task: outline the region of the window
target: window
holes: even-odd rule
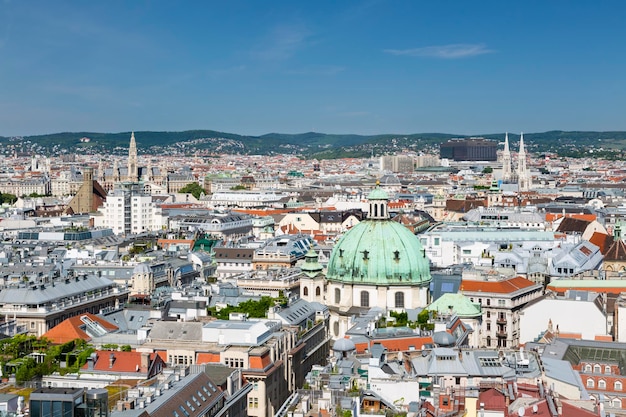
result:
[[[616,398],[612,400],[612,404],[614,408],[622,408],[622,404],[620,399],[618,398]]]
[[[402,292],[396,292],[395,295],[395,307],[398,308],[404,308],[404,304],[405,302],[404,297],[404,293]]]
[[[598,388],[601,389],[606,389],[606,381],[604,380],[599,380],[598,383]]]
[[[360,295],[361,307],[369,307],[369,292],[365,291],[361,291]]]
[[[618,381],[616,381],[614,385],[614,390],[617,391],[622,391],[622,382]]]
[[[490,306],[491,302],[490,298],[489,300],[488,298],[486,301],[487,306]]]
[[[584,369],[585,371],[586,372],[591,373],[592,371],[592,366],[590,364],[586,364]]]
[[[595,365],[594,366],[594,373],[601,373],[601,366],[597,364]]]
[[[317,286],[316,289],[316,296],[320,296],[321,294],[321,290],[319,286]]]
[[[488,322],[487,321],[486,326],[487,331],[490,331],[491,329],[491,324],[492,323]]]
[[[440,239],[439,237],[435,237],[434,240],[434,244],[435,246],[439,246],[440,244]]]
[[[490,311],[487,311],[486,314],[486,318],[490,318]]]
[[[595,383],[593,379],[589,378],[588,378],[586,382],[587,389],[588,388],[593,388],[595,387]]]
[[[303,291],[303,295],[306,296],[308,296],[308,287],[304,287]]]
[[[341,290],[338,288],[337,287],[334,291],[334,295],[335,301],[334,299],[335,304],[339,304],[341,301]]]
[[[606,365],[605,368],[605,374],[611,374],[611,367],[610,365]]]

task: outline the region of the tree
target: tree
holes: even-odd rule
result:
[[[488,166],[484,168],[482,172],[484,174],[491,174],[493,172],[493,168],[489,166]]]
[[[433,318],[436,314],[436,312],[424,309],[418,314],[418,318],[417,323],[420,329],[427,330],[433,330],[434,328],[434,324],[430,323],[431,313],[433,316]]]
[[[7,193],[0,193],[0,203],[4,204],[5,203],[12,204],[16,202],[17,200],[17,196],[13,194]]]
[[[200,186],[197,182],[192,182],[194,183],[189,183],[179,190],[180,193],[189,193],[193,195],[196,199],[200,198],[201,193],[202,194],[206,194],[206,190]]]

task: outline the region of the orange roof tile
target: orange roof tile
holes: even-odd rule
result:
[[[129,352],[119,351],[96,351],[97,358],[92,368],[97,371],[105,371],[114,373],[119,372],[136,372],[147,373],[149,369],[141,367],[141,359],[142,353],[134,351]],[[150,353],[150,360],[153,361],[158,356],[157,353]],[[88,369],[88,364],[85,364],[82,368],[83,370]]]
[[[219,353],[213,353],[199,352],[197,355],[197,360],[195,361],[199,364],[208,363],[220,363],[221,359]]]
[[[81,320],[81,317],[85,316],[101,325],[105,329],[109,331],[114,331],[118,330],[118,327],[99,317],[90,313],[84,313],[65,320],[41,336],[48,339],[54,344],[62,344],[77,339],[81,339],[85,341],[90,341],[91,337],[82,329],[85,325]]]
[[[399,338],[377,339],[374,341],[381,344],[389,351],[409,351],[411,348],[419,350],[425,345],[434,343],[431,336],[423,337],[416,336],[414,337]],[[368,342],[361,343],[355,343],[357,353],[363,353],[370,347]]]
[[[558,335],[559,338],[570,339],[574,339],[581,340],[582,338],[582,334],[580,333],[563,332],[559,332]]]
[[[599,247],[602,254],[606,255],[607,251],[611,246],[613,242],[613,237],[607,234],[599,232],[594,232],[589,241],[591,243]]]
[[[249,359],[249,368],[252,369],[264,369],[271,363],[271,359],[269,355],[270,354],[266,354],[262,356],[250,356]]]
[[[465,292],[479,292],[492,293],[507,294],[512,293],[520,289],[527,288],[536,284],[525,278],[518,276],[510,279],[498,281],[462,280],[460,291]]]
[[[587,222],[591,222],[597,219],[597,216],[592,214],[574,213],[567,213],[565,217],[570,218],[587,221]],[[558,219],[564,217],[562,213],[546,213],[546,221],[553,222]]]

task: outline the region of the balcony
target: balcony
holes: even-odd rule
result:
[[[506,324],[507,322],[506,316],[498,316],[496,320],[496,323],[499,324]]]
[[[506,331],[507,330],[499,330],[496,332],[496,336],[499,338],[507,339],[508,335]]]

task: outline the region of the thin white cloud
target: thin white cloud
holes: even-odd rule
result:
[[[307,45],[312,34],[307,28],[301,25],[296,25],[292,26],[281,26],[274,28],[262,44],[252,52],[252,56],[258,59],[271,61],[288,59],[301,49]]]
[[[449,44],[407,49],[387,49],[383,52],[393,55],[400,56],[427,57],[431,57],[445,59],[455,59],[476,56],[496,52],[493,50],[489,49],[483,44]]]

